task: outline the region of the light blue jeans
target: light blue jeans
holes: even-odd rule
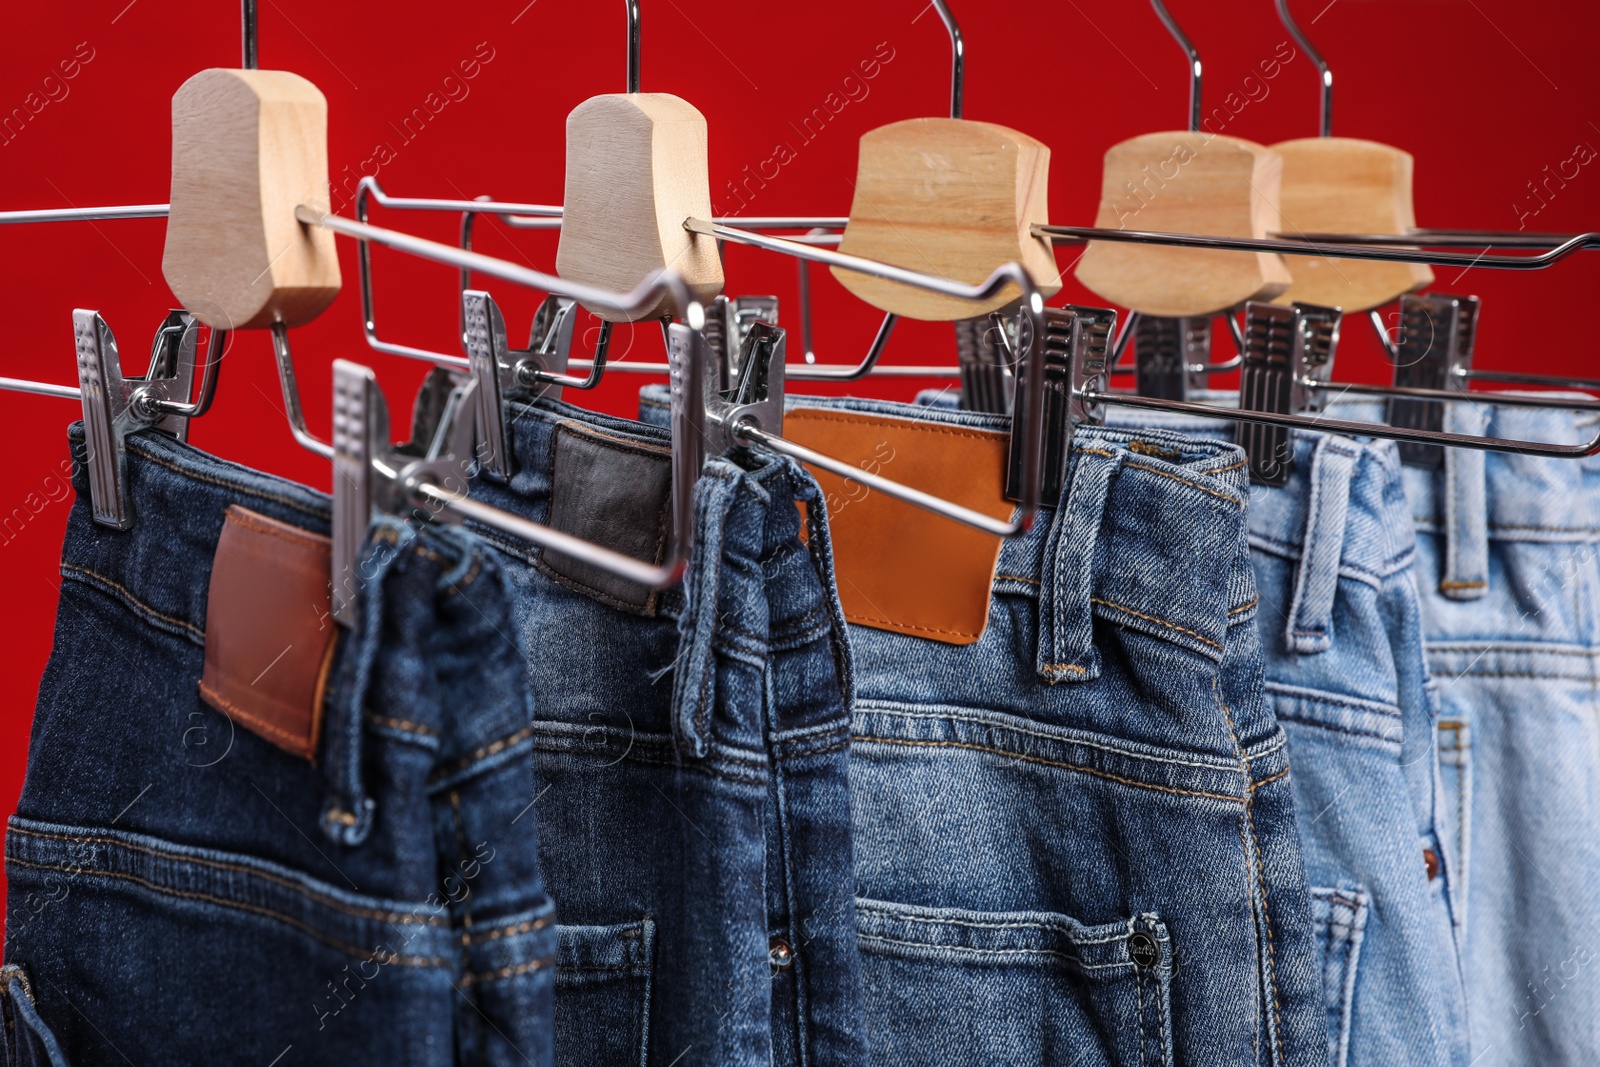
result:
[[[1474,1067],[1596,1063],[1600,1058],[1600,758],[1600,568],[1595,561],[1600,532],[1599,468],[1592,462],[1449,450],[1442,471],[1407,467],[1404,481],[1418,536],[1417,573],[1428,659],[1441,695],[1440,747],[1447,801],[1441,809],[1442,842],[1458,894],[1464,884],[1465,907],[1456,906],[1470,1000]],[[1568,443],[1593,435],[1592,417],[1581,425],[1573,414],[1454,404],[1445,427],[1456,432]],[[1376,405],[1340,405],[1332,417],[1377,418]]]

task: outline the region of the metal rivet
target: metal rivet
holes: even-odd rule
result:
[[[784,940],[780,938],[772,938],[769,947],[769,959],[772,966],[779,969],[786,968],[792,964],[794,956],[791,946]]]
[[[1128,950],[1130,958],[1137,966],[1146,968],[1154,966],[1159,960],[1160,956],[1159,946],[1155,939],[1147,933],[1141,931],[1131,934],[1128,943]]]
[[[1440,873],[1441,864],[1438,854],[1431,848],[1424,848],[1423,857],[1427,876],[1430,881],[1436,879]]]

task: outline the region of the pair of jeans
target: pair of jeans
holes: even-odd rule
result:
[[[1594,1063],[1600,1052],[1600,842],[1593,831],[1600,814],[1600,647],[1600,505],[1593,462],[1447,449],[1440,468],[1407,467],[1404,478],[1419,544],[1417,572],[1427,653],[1443,701],[1440,738],[1449,799],[1440,811],[1451,830],[1441,835],[1453,869],[1466,874],[1460,916],[1474,1063],[1479,1066]],[[1449,404],[1446,430],[1570,445],[1594,435],[1593,416],[1476,404]],[[1382,418],[1377,405],[1340,403],[1334,417]]]
[[[855,700],[850,770],[859,898],[855,907],[865,987],[869,1064],[1326,1063],[1320,981],[1284,742],[1265,695],[1244,520],[1247,489],[1237,449],[1165,434],[1091,430],[1078,433],[1070,481],[1059,507],[1044,509],[1032,531],[1002,544],[982,636],[962,646],[851,623]],[[1009,430],[1009,419],[867,401],[791,397],[790,402],[924,421],[955,433]],[[648,390],[641,405],[646,417],[662,417],[662,393]]]
[[[1253,486],[1249,521],[1253,563],[1262,601],[1257,617],[1266,658],[1267,689],[1289,740],[1300,830],[1313,897],[1314,922],[1323,951],[1331,1061],[1335,1066],[1398,1063],[1464,1066],[1470,1060],[1466,1006],[1454,923],[1460,909],[1458,856],[1445,840],[1453,837],[1456,806],[1435,744],[1439,700],[1424,655],[1422,610],[1415,578],[1417,550],[1398,450],[1390,443],[1294,431],[1292,475],[1284,487]],[[1231,439],[1236,424],[1167,413],[1111,409],[1108,421]],[[1223,407],[1237,403],[1236,395],[1217,392],[1202,398]]]
[[[789,460],[754,453],[709,461],[696,489],[695,549],[682,586],[658,593],[483,529],[511,585],[515,627],[529,651],[528,671],[537,711],[531,735],[542,862],[575,961],[556,973],[556,1052],[562,1064],[857,1064],[862,1062],[861,991],[855,939],[848,769],[851,674],[847,638],[834,588],[823,502],[811,477]],[[662,429],[543,400],[505,407],[515,471],[509,481],[480,476],[470,492],[487,503],[646,559],[661,560],[670,519],[670,436]]]
[[[133,435],[127,442],[127,486],[138,518],[127,532],[96,525],[91,517],[81,426],[72,432],[77,494],[65,537],[55,646],[40,687],[23,794],[7,833],[6,1040],[15,1060],[83,1064],[135,1062],[549,1063],[556,941],[551,902],[541,882],[534,820],[517,818],[532,787],[527,740],[532,708],[506,584],[492,554],[463,531],[378,523],[359,568],[360,625],[339,635],[326,679],[320,745],[297,755],[200,699],[213,559],[230,505],[244,507],[303,540],[329,531],[329,500],[322,494],[221,461],[159,434]]]

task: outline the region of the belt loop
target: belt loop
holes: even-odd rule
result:
[[[1078,449],[1075,454],[1070,484],[1050,528],[1041,575],[1037,672],[1049,683],[1092,680],[1100,675],[1100,661],[1093,642],[1092,620],[1097,544],[1111,484],[1124,459],[1124,454]]]
[[[692,558],[683,580],[684,608],[678,622],[679,648],[675,663],[673,701],[673,727],[677,744],[689,757],[702,759],[708,755],[711,736],[711,718],[716,700],[716,669],[714,639],[719,620],[720,579],[724,565],[724,531],[737,480],[730,464],[720,461],[710,464],[696,485],[696,514]]]
[[[1439,588],[1443,596],[1457,600],[1470,600],[1484,597],[1488,590],[1488,522],[1486,499],[1485,453],[1478,450],[1447,448],[1444,455],[1444,528],[1445,550]],[[1478,404],[1448,404],[1444,426],[1453,433],[1482,436],[1487,430],[1488,408]]]
[[[1327,651],[1332,645],[1333,610],[1344,543],[1350,486],[1358,445],[1345,438],[1325,434],[1317,439],[1313,452],[1302,549],[1287,614],[1286,643],[1290,650],[1303,655]]]
[[[805,504],[806,528],[805,545],[817,569],[827,603],[831,625],[830,643],[839,676],[843,705],[847,710],[854,707],[853,661],[849,641],[849,630],[838,591],[833,550],[825,497],[818,483],[804,467],[794,460],[786,458],[796,500]]]
[[[361,845],[370,833],[376,804],[366,792],[362,770],[363,710],[381,646],[385,619],[384,586],[390,569],[417,534],[409,525],[388,518],[377,521],[356,567],[357,575],[334,578],[355,582],[360,612],[355,630],[339,635],[335,673],[327,692],[324,714],[324,773],[331,789],[321,815],[322,830],[333,842],[352,847]]]

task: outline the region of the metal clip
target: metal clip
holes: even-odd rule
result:
[[[1070,468],[1073,429],[1079,425],[1099,425],[1104,421],[1101,405],[1086,398],[1109,388],[1109,352],[1116,326],[1117,312],[1107,309],[1069,306],[1045,309],[1042,487],[1041,501],[1054,506],[1062,494]],[[1013,431],[1008,457],[1005,496],[1014,501],[1021,498],[1024,459],[1021,434]],[[1025,410],[1033,386],[1024,364],[1018,363],[1015,399],[1016,410]],[[1031,327],[1024,318],[1017,346],[1031,342]]]
[[[720,388],[711,375],[705,379],[706,438],[709,454],[719,454],[728,448],[747,446],[739,431],[752,427],[772,436],[781,436],[783,427],[786,339],[786,331],[769,322],[756,320],[745,326],[739,352],[737,375],[729,389]]]
[[[718,371],[718,387],[724,390],[732,389],[739,379],[745,339],[754,323],[761,322],[775,325],[778,320],[779,299],[775,296],[746,296],[734,298],[719,294],[706,309],[705,337]]]
[[[468,290],[463,295],[463,338],[468,354],[471,373],[479,386],[476,394],[479,441],[478,455],[484,470],[504,480],[512,475],[502,404],[505,400],[544,397],[560,400],[574,335],[578,303],[566,297],[550,296],[544,300],[534,320],[527,350],[510,350],[504,319],[495,301],[486,291]]]
[[[454,390],[426,456],[407,456],[390,447],[388,407],[370,368],[340,359],[334,363],[333,432],[334,494],[332,544],[332,615],[339,624],[353,628],[359,618],[359,559],[375,514],[407,515],[420,519],[461,522],[460,514],[432,505],[416,493],[423,482],[449,493],[465,494],[472,468],[473,432],[472,399],[479,383],[468,378]]]
[[[1246,306],[1246,344],[1241,372],[1240,409],[1252,411],[1293,415],[1320,412],[1327,402],[1319,386],[1330,379],[1343,314],[1337,309],[1302,304],[1286,307],[1250,301]],[[1252,483],[1279,486],[1286,484],[1293,470],[1293,455],[1288,426],[1247,423],[1239,427],[1238,442],[1247,452]]]
[[[1135,325],[1134,344],[1138,395],[1184,401],[1191,390],[1205,389],[1210,360],[1213,320],[1210,316],[1170,317],[1140,315]]]
[[[188,417],[171,410],[188,404],[195,369],[199,321],[184,310],[170,311],[155,337],[148,374],[143,377],[123,376],[116,338],[98,311],[77,309],[73,314],[78,369],[86,435],[91,502],[95,522],[118,529],[130,529],[134,519],[131,501],[127,496],[125,440],[128,434],[151,428],[186,441]]]
[[[1394,384],[1401,387],[1437,389],[1466,392],[1480,304],[1475,297],[1460,297],[1443,294],[1403,295],[1400,302],[1401,334],[1395,352]],[[1445,426],[1443,402],[1394,397],[1388,401],[1387,421],[1394,427],[1439,431]],[[1404,465],[1437,469],[1443,465],[1444,455],[1442,446],[1402,440],[1397,447]]]
[[[1012,353],[1018,349],[1017,338],[1021,316],[1019,307],[1014,306],[985,316],[955,321],[961,390],[961,402],[963,409],[1009,415],[1013,409],[1014,382]]]

